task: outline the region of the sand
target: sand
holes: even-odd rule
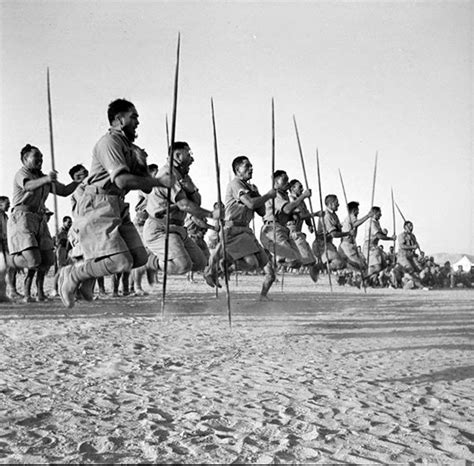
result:
[[[43,304],[0,305],[1,327],[0,378],[0,458],[2,463],[113,463],[162,462],[173,463],[405,463],[409,462],[454,463],[474,460],[474,373],[473,342],[474,292],[469,290],[424,291],[378,290],[361,291],[336,286],[333,294],[325,283],[312,284],[307,276],[285,276],[285,287],[275,286],[270,303],[256,302],[261,277],[240,277],[238,287],[232,279],[233,326],[229,330],[224,292],[217,299],[204,283],[190,284],[183,278],[170,278],[167,311],[163,321],[160,315],[160,287],[146,297],[109,298],[77,305],[66,319],[59,299]]]

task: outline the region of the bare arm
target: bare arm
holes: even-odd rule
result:
[[[50,183],[54,177],[53,177],[49,174],[37,179],[32,180],[28,180],[24,185],[24,189],[27,191],[33,191],[41,187]]]
[[[283,206],[283,209],[282,209],[285,214],[289,214],[299,206],[304,200],[305,199],[311,196],[311,191],[309,190],[305,190],[298,198],[291,202],[289,202]]]
[[[265,194],[261,196],[257,197],[252,197],[248,194],[243,194],[240,198],[241,202],[248,208],[255,211],[265,206],[266,201],[271,199],[276,196],[276,191],[272,189]]]
[[[169,187],[172,181],[171,177],[169,175],[165,175],[159,178],[155,178],[150,176],[138,176],[125,172],[118,175],[115,179],[115,183],[118,188],[126,190],[141,190],[145,192],[149,192],[155,187]]]
[[[54,186],[56,190],[56,194],[63,197],[66,197],[72,194],[75,190],[79,184],[78,182],[74,182],[74,181],[67,185],[65,185],[61,183],[56,181],[54,184]]]

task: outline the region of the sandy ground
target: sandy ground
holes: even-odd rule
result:
[[[224,292],[216,299],[212,291],[202,283],[188,284],[183,277],[169,279],[169,299],[164,320],[160,319],[160,288],[155,288],[151,296],[102,299],[91,304],[79,303],[66,319],[59,299],[43,304],[0,305],[1,326],[0,383],[0,457],[2,463],[195,462],[310,463],[404,463],[416,461],[446,463],[474,461],[474,342],[474,290],[427,291],[371,290],[366,295],[361,291],[336,286],[333,294],[325,283],[312,285],[308,277],[286,276],[284,291],[276,284],[270,303],[256,302],[261,277],[241,277],[238,286],[232,281],[233,326],[229,330]]]

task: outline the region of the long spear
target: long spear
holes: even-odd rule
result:
[[[52,110],[51,98],[50,81],[50,72],[48,66],[47,71],[47,92],[48,110],[49,132],[50,143],[51,161],[52,171],[55,172],[55,161],[54,146],[53,133]],[[58,209],[56,189],[55,183],[51,183],[51,190],[53,194],[54,208],[55,227],[57,236],[59,230]]]
[[[399,207],[397,203],[395,201],[395,205],[398,211],[404,222],[406,221],[406,219]]]
[[[370,263],[370,253],[371,245],[372,223],[372,219],[370,219],[368,237],[368,242],[367,263],[367,274],[369,277]],[[375,191],[376,177],[377,169],[378,151],[376,152],[373,179],[372,191],[371,200],[371,209],[374,205]]]
[[[326,241],[326,228],[324,215],[321,220],[322,230],[323,228],[324,242],[324,251],[326,258],[326,265],[329,281],[331,293],[333,290],[331,276],[329,262],[327,246]],[[318,149],[316,149],[317,167],[318,184],[320,204],[321,213],[323,214],[323,204],[322,189],[320,171],[319,154]]]
[[[394,200],[393,187],[391,187],[391,195],[392,213],[393,227],[393,231],[394,237],[396,234],[396,228],[395,209],[395,204]],[[394,238],[394,253],[395,251],[395,247],[396,241]]]
[[[224,229],[224,219],[221,215],[219,218],[220,228],[220,237],[222,245],[223,257],[224,275],[226,291],[228,316],[229,326],[232,327],[231,303],[230,296],[228,274],[227,254],[226,251],[226,241]],[[217,189],[219,208],[221,208],[222,202],[220,178],[220,169],[218,153],[217,135],[216,128],[214,106],[213,100],[211,97],[211,109],[213,129],[214,144],[215,162],[216,175]]]
[[[272,113],[271,117],[272,135],[272,142],[271,165],[271,175],[272,189],[274,189],[275,177],[274,179],[275,167],[275,116],[274,99],[272,96],[271,107]],[[272,198],[272,207],[273,229],[273,267],[275,275],[276,273],[276,263],[277,265],[276,256],[276,225],[275,202],[275,198]],[[283,280],[282,282],[282,290],[283,288]]]
[[[174,153],[174,148],[176,125],[177,108],[178,88],[179,69],[180,57],[180,35],[178,32],[177,53],[174,85],[173,106],[171,130],[171,136],[169,148],[169,157],[170,177],[173,177]],[[167,191],[166,221],[165,238],[164,264],[163,275],[162,299],[161,308],[161,316],[164,317],[166,301],[167,272],[168,268],[169,244],[170,204],[171,206],[171,187],[169,187]]]
[[[342,176],[341,170],[339,168],[339,175],[343,192],[345,202],[347,209],[349,224],[351,230],[353,229],[353,225],[349,208],[348,204],[348,200]],[[364,279],[364,273],[361,267],[362,285],[366,294],[367,292],[366,285]],[[361,258],[358,249],[357,245],[354,240],[355,249],[358,261],[361,262]]]
[[[165,120],[166,130],[167,149],[169,151],[170,144],[169,129],[168,119],[168,115],[166,114]]]
[[[309,189],[309,185],[306,171],[303,153],[301,144],[297,125],[295,116],[293,114],[293,119],[296,135],[298,146],[300,157],[303,172],[306,188]],[[311,217],[312,226],[316,237],[317,233],[316,224],[314,218],[314,211],[312,205],[311,197],[309,197],[308,200]],[[332,285],[329,268],[329,264],[327,262],[327,266],[329,281],[332,291]]]

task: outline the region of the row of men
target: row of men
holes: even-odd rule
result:
[[[135,144],[139,116],[134,104],[122,98],[110,103],[107,112],[110,129],[94,146],[90,172],[80,165],[70,171],[72,182],[66,185],[59,182],[55,172],[44,174],[42,170],[43,155],[38,148],[28,144],[20,151],[22,166],[14,178],[12,209],[7,228],[7,244],[2,240],[2,262],[16,269],[26,269],[25,296],[30,296],[33,277],[37,276],[38,295],[44,295],[44,277],[54,262],[53,242],[45,218],[46,200],[51,191],[60,196],[72,196],[72,215],[74,219],[75,245],[80,251],[75,262],[59,269],[58,290],[65,307],[73,307],[78,288],[85,299],[92,299],[95,279],[136,269],[158,270],[163,268],[166,238],[166,217],[169,190],[169,252],[167,268],[169,274],[182,274],[192,271],[204,271],[204,277],[209,286],[218,286],[219,278],[224,272],[222,243],[218,242],[208,258],[192,237],[184,222],[189,215],[198,228],[218,230],[215,222],[224,216],[227,267],[226,274],[236,270],[250,271],[264,269],[265,275],[260,296],[265,299],[275,278],[274,264],[270,257],[275,250],[276,263],[292,267],[309,266],[311,278],[316,281],[323,266],[335,271],[349,266],[369,278],[384,268],[378,245],[379,240],[396,240],[380,227],[381,208],[373,207],[368,214],[359,219],[359,203],[348,203],[349,215],[342,225],[337,215],[339,203],[336,195],[325,196],[325,212],[309,213],[304,202],[312,194],[296,180],[290,182],[287,173],[281,170],[274,173],[274,186],[262,196],[252,182],[253,169],[250,159],[245,156],[236,157],[231,164],[235,176],[226,187],[225,208],[216,204],[213,209],[202,208],[200,192],[189,174],[194,159],[190,146],[184,142],[175,142],[172,148],[173,166],[168,162],[154,175],[147,163],[147,153]],[[411,222],[405,222],[404,230],[399,239],[399,262],[410,272],[417,273],[413,254],[418,247]],[[136,223],[132,222],[125,196],[131,190],[141,190],[142,201]],[[355,239],[358,227],[370,219],[364,254],[359,253]],[[310,247],[301,229],[304,221],[314,230],[314,217],[318,217],[316,239]],[[255,213],[263,217],[264,223],[259,242],[250,226]],[[342,239],[339,249],[334,244],[334,239]],[[5,273],[6,267],[2,265],[1,274]],[[205,219],[214,220],[213,224],[207,223]]]

